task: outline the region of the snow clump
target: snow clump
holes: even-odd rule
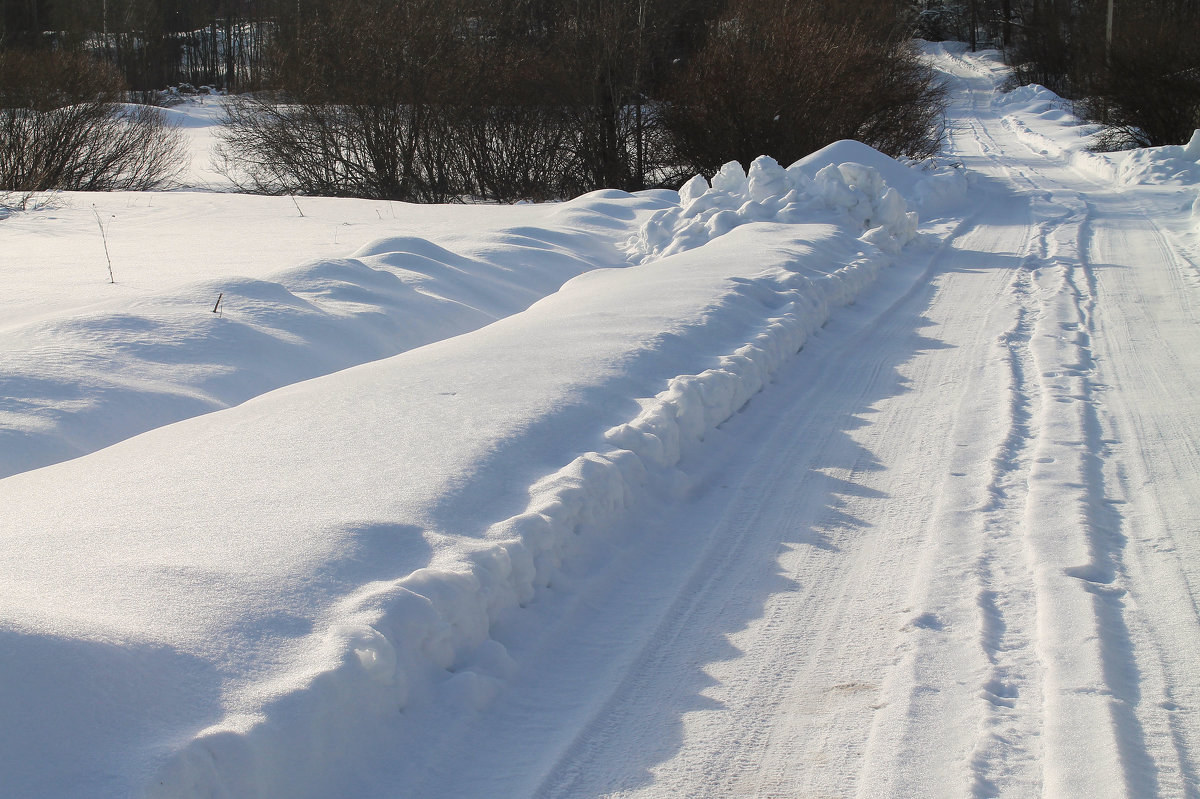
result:
[[[1032,83],[1018,87],[1011,91],[998,95],[994,101],[995,106],[1006,107],[1019,106],[1021,111],[1038,114],[1053,110],[1066,111],[1070,109],[1070,101],[1066,100],[1041,84]]]
[[[1124,154],[1118,170],[1118,181],[1123,184],[1174,185],[1200,185],[1200,130],[1196,130],[1187,145],[1172,145],[1136,149]]]
[[[810,177],[798,162],[785,170],[770,156],[759,156],[745,172],[736,160],[723,165],[710,182],[698,174],[679,189],[680,204],[656,212],[625,246],[630,262],[643,263],[697,248],[739,226],[754,222],[796,223],[811,221],[815,212],[840,211],[862,226],[864,240],[888,252],[897,252],[915,237],[919,217],[899,191],[887,185],[877,168],[853,162],[829,163]]]

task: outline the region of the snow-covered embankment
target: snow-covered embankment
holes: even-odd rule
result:
[[[2,735],[7,783],[25,796],[299,796],[352,792],[418,726],[426,733],[448,718],[440,706],[471,712],[485,706],[514,664],[490,633],[497,620],[545,594],[566,558],[586,558],[586,543],[623,518],[647,492],[673,484],[672,465],[698,449],[706,434],[742,406],[840,305],[852,301],[915,233],[917,218],[873,166],[833,161],[834,149],[788,171],[760,158],[747,176],[728,166],[711,187],[689,182],[678,206],[659,213],[628,244],[633,267],[588,272],[528,309],[479,330],[260,396],[238,407],[164,427],[80,459],[0,480],[0,539],[9,555],[0,571],[6,595],[0,715],[23,720]],[[44,497],[69,493],[70,500],[49,508]]]
[[[1026,146],[1036,152],[1064,160],[1080,172],[1094,180],[1119,186],[1179,186],[1188,190],[1192,216],[1200,223],[1200,152],[1200,130],[1185,144],[1141,148],[1105,153],[1093,151],[1094,135],[1102,131],[1102,126],[1084,123],[1072,114],[1071,103],[1043,86],[1030,84],[996,96],[993,102],[1002,115],[1003,124]]]

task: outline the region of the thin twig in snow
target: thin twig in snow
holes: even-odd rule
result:
[[[96,218],[102,237],[106,259],[110,276],[110,283],[115,285],[115,280],[107,240],[106,230],[97,209],[93,203],[93,212]]]

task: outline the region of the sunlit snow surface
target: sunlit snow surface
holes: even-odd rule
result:
[[[676,466],[705,455],[705,439],[750,402],[826,323],[864,296],[892,264],[904,269],[888,290],[915,291],[941,238],[970,210],[969,175],[960,167],[904,165],[854,142],[840,142],[785,168],[766,158],[669,192],[596,192],[559,205],[421,206],[354,200],[267,198],[205,192],[61,195],[45,208],[0,220],[0,342],[0,561],[0,794],[27,797],[408,795],[429,776],[405,752],[471,724],[530,663],[516,661],[492,633],[587,572],[609,534],[629,535],[644,504],[698,493]],[[1004,125],[1117,181],[1163,172],[1079,148],[1079,127],[1044,90],[1028,89],[1006,102]],[[1148,158],[1182,181],[1192,147]],[[205,113],[184,112],[193,149],[202,152]],[[115,283],[110,283],[100,226],[108,240]]]

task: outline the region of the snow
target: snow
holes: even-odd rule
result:
[[[895,253],[915,237],[918,218],[897,190],[890,188],[877,168],[858,163],[831,160],[841,155],[839,147],[829,151],[827,164],[810,177],[800,163],[786,170],[768,156],[758,157],[746,171],[736,161],[724,164],[709,184],[699,175],[681,187],[679,205],[662,209],[643,224],[637,236],[628,242],[626,249],[632,261],[644,263],[702,246],[744,224],[756,222],[798,223],[823,211],[841,211],[857,224],[866,241]],[[909,169],[895,162],[894,172],[900,174]]]
[[[225,116],[224,97],[217,95],[177,96],[173,99],[180,101],[176,106],[159,109],[166,123],[178,129],[183,139],[186,156],[186,163],[182,179],[187,187],[220,191],[229,191],[229,181],[218,170],[212,150],[214,129]]]
[[[0,338],[0,785],[20,797],[975,795],[1188,796],[1200,788],[1200,620],[1196,613],[1196,416],[1198,247],[1189,228],[1196,143],[1140,155],[1090,154],[1084,127],[1042,86],[1000,93],[1005,74],[995,55],[928,45],[953,94],[948,164],[903,164],[855,142],[838,142],[787,167],[765,157],[686,182],[677,192],[597,192],[560,204],[444,207],[205,191],[59,196],[53,206],[2,220]],[[201,162],[217,112],[199,102],[174,109],[193,149],[192,188],[218,186]],[[115,283],[108,283],[96,213],[112,246]]]
[[[42,286],[21,297],[5,334],[5,469],[14,475],[0,482],[8,664],[5,717],[26,718],[33,702],[65,716],[85,705],[99,722],[57,739],[54,724],[32,731],[10,727],[8,784],[26,796],[120,794],[147,789],[169,796],[216,790],[239,796],[330,792],[347,764],[325,750],[331,742],[378,734],[379,716],[433,690],[434,675],[477,658],[493,620],[550,585],[580,526],[602,528],[749,399],[828,317],[870,283],[890,256],[913,237],[916,219],[871,168],[842,163],[811,181],[823,202],[798,212],[792,182],[779,166],[760,158],[748,175],[732,164],[699,196],[735,216],[719,242],[641,266],[628,266],[615,240],[648,213],[681,212],[657,193],[598,192],[559,206],[508,210],[532,223],[457,235],[457,252],[418,235],[380,237],[343,256],[258,274],[208,277],[202,256],[176,273],[149,253],[127,266],[133,247],[119,252],[119,295],[93,304],[103,282],[63,285],[59,304]],[[208,208],[223,206],[225,226],[263,201],[251,197],[186,195],[132,195],[117,241]],[[469,705],[484,704],[495,676],[458,670]],[[498,211],[442,208],[443,223],[463,228]],[[44,676],[68,661],[78,676],[52,684]],[[74,213],[59,230],[77,240],[88,232]],[[785,227],[747,224],[788,208]],[[70,502],[46,504],[60,485],[71,485]],[[10,251],[13,272],[37,257]],[[45,463],[98,449],[94,454],[37,470]]]
[[[108,211],[117,282],[109,286],[101,263],[86,277],[77,263],[54,264],[55,250],[88,251],[100,232],[73,208],[57,209],[46,218],[9,220],[18,224],[1,269],[15,277],[37,267],[39,280],[24,279],[7,303],[6,347],[0,357],[1,476],[74,457],[179,419],[236,404],[268,390],[393,354],[477,328],[522,309],[587,269],[622,265],[611,239],[631,219],[661,206],[661,202],[599,192],[553,208],[492,209],[480,207],[441,210],[442,219],[453,216],[461,229],[486,228],[490,218],[523,218],[534,225],[507,226],[461,241],[443,234],[444,247],[419,234],[366,239],[398,224],[391,216],[350,226],[346,240],[368,240],[359,248],[287,268],[249,241],[258,240],[267,250],[288,232],[320,251],[314,240],[328,231],[326,216],[286,218],[279,232],[259,236],[256,231],[293,204],[287,199],[263,205],[264,198],[180,194],[138,195],[138,207]],[[57,247],[34,249],[39,232],[61,214],[66,224]],[[353,216],[380,206],[352,201],[338,204],[303,198],[319,215],[339,206]],[[191,210],[221,230],[188,243]],[[153,232],[163,239],[147,246],[137,244]],[[401,206],[400,215],[420,215],[413,206]],[[169,248],[195,246],[174,255]]]

